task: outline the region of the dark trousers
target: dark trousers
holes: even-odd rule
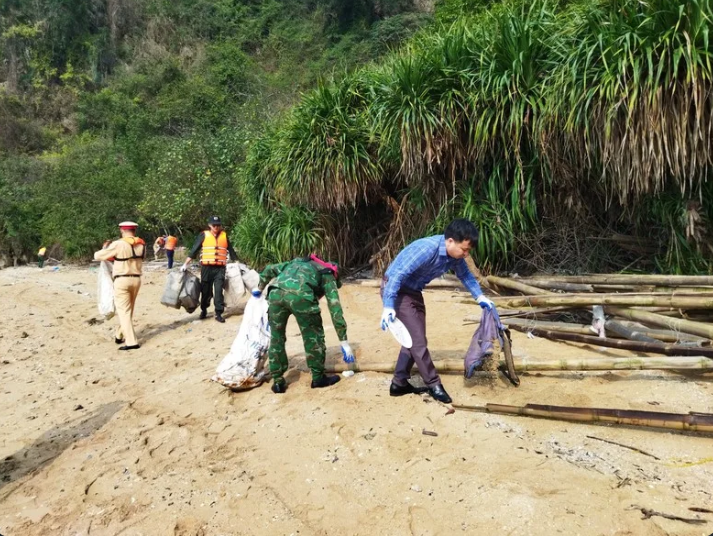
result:
[[[427,347],[426,328],[426,313],[424,300],[421,292],[405,289],[401,289],[398,294],[395,305],[396,317],[403,323],[410,333],[413,343],[410,349],[402,347],[398,356],[395,368],[393,382],[400,386],[405,386],[410,377],[413,366],[415,364],[426,385],[430,387],[440,383],[440,378],[433,363],[430,353]]]
[[[42,269],[45,261],[45,256],[39,255],[38,258],[38,267]]]
[[[166,254],[168,263],[168,269],[170,269],[173,267],[174,257],[174,250],[166,250]]]
[[[226,270],[225,266],[201,265],[201,310],[206,311],[210,304],[211,298],[214,298],[214,308],[217,315],[221,315],[224,310],[223,288]]]

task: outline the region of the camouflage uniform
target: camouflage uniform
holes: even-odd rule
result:
[[[326,295],[329,309],[334,326],[341,341],[347,340],[346,324],[339,299],[338,290],[340,284],[331,271],[308,259],[299,258],[284,263],[269,265],[261,273],[259,287],[260,291],[274,278],[268,296],[268,316],[271,332],[271,341],[268,355],[270,371],[275,384],[284,382],[283,375],[289,366],[285,348],[287,323],[290,315],[294,314],[303,338],[307,364],[311,371],[313,382],[323,378],[326,353],[324,332],[318,299]]]

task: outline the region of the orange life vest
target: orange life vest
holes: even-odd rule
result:
[[[166,240],[165,249],[168,250],[174,250],[177,244],[178,239],[174,236],[169,235]]]
[[[221,231],[217,238],[210,231],[204,231],[204,238],[202,243],[201,256],[201,265],[213,265],[226,266],[228,258],[228,241],[226,231]]]
[[[144,259],[145,255],[145,242],[143,239],[136,237],[122,237],[121,241],[122,240],[129,244],[132,249],[132,256],[125,258],[115,258],[109,260],[120,261],[126,261],[132,259]],[[138,246],[142,246],[140,254],[137,254],[135,247]]]

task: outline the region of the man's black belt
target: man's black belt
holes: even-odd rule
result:
[[[118,275],[113,278],[114,279],[121,277],[141,277],[141,275],[125,274],[127,275]]]

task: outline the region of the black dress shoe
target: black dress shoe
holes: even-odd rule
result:
[[[217,322],[221,323],[225,323],[225,319],[223,318],[221,314],[216,314],[215,319]]]
[[[432,387],[429,390],[430,395],[435,399],[441,402],[446,403],[451,403],[452,401],[451,397],[450,397],[441,384],[437,384]]]
[[[396,397],[401,396],[408,394],[420,394],[429,391],[429,387],[416,387],[408,382],[405,386],[400,386],[392,382],[390,386],[389,392],[390,396]]]
[[[287,389],[287,385],[285,381],[274,383],[273,384],[271,388],[272,392],[276,394],[281,394],[285,393]]]
[[[329,376],[325,375],[317,381],[313,380],[311,383],[311,388],[321,388],[330,386],[335,384],[339,382],[341,378],[337,375]]]
[[[119,350],[126,351],[130,350],[139,349],[141,345],[137,344],[135,345],[127,345],[119,347]]]
[[[199,318],[201,320],[206,319],[207,317],[207,311],[202,309]]]
[[[115,338],[115,344],[123,344],[125,341],[125,339],[123,339]]]

